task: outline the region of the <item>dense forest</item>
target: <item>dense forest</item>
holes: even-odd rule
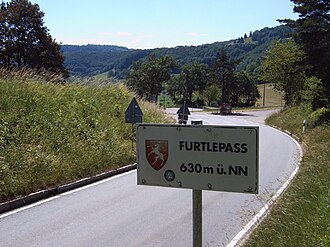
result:
[[[197,46],[179,46],[172,48],[160,48],[144,50],[134,49],[129,49],[125,47],[104,45],[88,45],[82,46],[62,45],[61,49],[65,57],[65,67],[70,71],[71,75],[78,76],[91,76],[102,73],[108,72],[108,76],[119,79],[127,77],[130,68],[134,62],[144,58],[146,59],[151,53],[158,57],[167,55],[172,57],[182,66],[186,64],[198,63],[202,63],[209,66],[214,63],[216,56],[220,50],[225,49],[232,59],[242,59],[237,68],[238,71],[246,71],[250,73],[255,71],[260,65],[265,52],[274,40],[285,39],[292,30],[291,28],[282,25],[272,28],[266,28],[246,34],[239,38],[223,42],[218,42]]]

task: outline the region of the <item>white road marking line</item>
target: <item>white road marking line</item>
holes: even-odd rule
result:
[[[298,147],[300,153],[300,157],[295,169],[294,170],[288,179],[281,187],[271,199],[267,201],[267,202],[264,206],[248,223],[231,241],[226,247],[235,247],[241,240],[245,235],[251,231],[254,226],[256,226],[257,222],[259,222],[267,215],[268,211],[271,206],[286,189],[296,175],[300,167],[300,164],[302,160],[303,154],[303,153],[302,149],[300,145],[296,140],[286,133],[282,132],[275,128],[272,129],[274,129],[289,137]]]
[[[42,200],[29,205],[18,208],[8,212],[1,215],[0,214],[0,219],[4,218],[9,216],[20,212],[26,210],[40,205],[45,203],[56,199],[60,197],[60,195],[59,195],[45,199]]]
[[[63,195],[64,196],[72,194],[79,191],[85,190],[85,189],[93,187],[98,185],[121,177],[127,175],[131,173],[136,172],[136,170],[133,170],[126,172],[122,174],[119,174],[109,178],[102,180],[99,181],[85,186],[81,187],[65,192],[59,195]]]
[[[67,192],[62,193],[58,195],[45,199],[39,201],[26,206],[24,206],[2,214],[0,215],[0,219],[7,217],[26,210],[43,204],[59,198],[63,196],[69,195],[82,190],[87,189],[92,187],[121,177],[132,173],[135,172],[136,172],[136,170],[132,170],[122,174],[116,175],[112,177],[93,183],[76,189],[71,190]]]

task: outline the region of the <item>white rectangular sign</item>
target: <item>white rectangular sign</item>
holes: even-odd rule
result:
[[[256,194],[258,193],[258,174],[259,152],[259,126],[218,126],[196,125],[171,125],[149,124],[138,124],[137,129],[137,181],[139,185],[149,185],[182,188],[188,188],[202,190],[210,190]]]

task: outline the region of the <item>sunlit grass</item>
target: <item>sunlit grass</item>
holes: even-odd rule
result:
[[[282,95],[278,92],[276,92],[271,84],[261,84],[257,86],[261,97],[258,99],[257,104],[258,106],[263,107],[267,107],[282,106],[284,103],[282,99]]]
[[[0,201],[1,201],[27,194],[37,190],[65,183],[106,171],[135,162],[135,145],[131,145],[134,135],[131,124],[126,124],[124,113],[133,95],[122,85],[100,87],[81,85],[45,83],[44,79],[26,76],[22,78],[17,75],[12,77],[8,76],[0,78]],[[171,121],[155,107],[147,103],[141,102],[141,107],[144,113],[144,122],[166,122]]]
[[[274,246],[278,247],[285,246],[330,246],[330,175],[330,128],[328,124],[324,123],[319,126],[307,128],[306,134],[302,135],[302,119],[307,119],[312,115],[311,110],[303,107],[294,107],[274,116],[267,122],[291,131],[302,139],[307,148],[303,159],[299,173],[285,194],[274,207],[268,217],[259,226],[244,246]]]

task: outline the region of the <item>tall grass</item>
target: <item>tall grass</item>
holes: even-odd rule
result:
[[[132,130],[131,125],[124,122],[124,113],[132,97],[125,87],[120,85],[99,87],[45,83],[45,78],[29,77],[25,75],[21,77],[16,73],[11,78],[8,74],[0,79],[0,201],[4,201],[18,196],[27,194],[40,189],[61,184],[135,162],[135,148],[132,144]],[[160,122],[169,121],[161,112],[146,103],[141,103],[145,122]]]
[[[0,67],[0,78],[6,80],[10,80],[31,81],[35,81],[47,83],[52,83],[61,84],[65,81],[62,74],[55,71],[53,72],[43,69],[37,69],[23,68],[19,69],[15,67],[8,69]]]
[[[285,194],[274,207],[268,217],[263,221],[245,244],[245,246],[274,246],[278,247],[285,246],[318,246],[323,247],[330,246],[330,148],[330,127],[323,117],[330,112],[324,109],[313,113],[309,107],[295,107],[284,111],[270,118],[267,123],[287,129],[299,136],[306,145],[306,150],[300,170],[297,176]],[[315,115],[319,116],[318,118],[323,120],[309,125],[305,134],[302,134],[302,119],[315,120]]]

